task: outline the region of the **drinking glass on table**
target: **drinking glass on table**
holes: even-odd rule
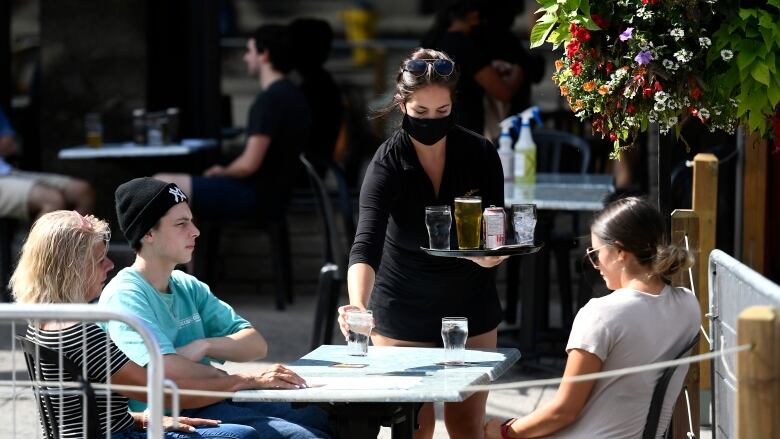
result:
[[[479,249],[480,243],[482,224],[482,212],[481,197],[458,197],[454,199],[455,213],[455,217],[457,233],[458,245],[460,249]]]
[[[84,120],[84,126],[87,145],[94,148],[97,148],[101,146],[103,141],[103,127],[100,113],[86,113]]]
[[[366,356],[368,352],[369,337],[373,326],[373,318],[372,311],[368,310],[348,310],[346,313],[346,319],[349,326],[347,351],[349,355],[362,356]]]
[[[537,219],[537,208],[535,204],[512,204],[512,222],[514,230],[516,244],[525,245],[534,245],[534,232]]]
[[[465,357],[465,347],[468,336],[468,321],[466,317],[443,317],[442,322],[441,332],[445,354],[445,364],[450,365],[463,365]]]
[[[429,236],[429,249],[449,250],[450,246],[450,232],[452,219],[450,207],[446,205],[442,206],[427,206],[425,209],[425,221]]]

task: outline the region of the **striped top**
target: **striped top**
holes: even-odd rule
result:
[[[70,360],[83,370],[84,366],[84,351],[88,362],[86,366],[88,381],[92,383],[105,383],[129,361],[128,357],[114,344],[105,332],[93,323],[80,323],[64,329],[56,330],[45,330],[28,325],[27,338],[53,350],[62,352],[64,357]],[[113,392],[107,394],[103,389],[95,389],[99,426],[101,434],[106,434],[109,429],[113,433],[125,430],[133,425],[134,421],[128,410],[128,398]],[[81,438],[85,436],[81,394],[51,395],[52,405],[59,419],[60,433],[62,438]],[[41,361],[40,365],[44,381],[75,381],[74,377],[64,371],[60,371],[55,365]]]

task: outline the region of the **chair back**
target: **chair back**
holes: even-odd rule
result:
[[[664,369],[661,376],[658,380],[654,389],[642,439],[652,439],[656,437],[661,412],[669,383],[678,366],[671,366]],[[679,359],[688,353],[699,341],[701,335],[698,332],[694,338],[674,359]]]
[[[561,163],[565,147],[579,153],[581,160],[577,169],[579,173],[585,174],[589,168],[591,157],[591,150],[589,142],[585,139],[576,135],[563,131],[540,129],[532,131],[534,142],[537,146],[537,160],[540,172],[561,172]]]
[[[36,358],[66,372],[77,382],[81,384],[78,390],[86,397],[86,404],[82,407],[87,423],[84,430],[86,439],[98,439],[100,435],[97,416],[97,405],[94,390],[88,380],[84,377],[81,369],[73,362],[56,351],[41,345],[22,336],[16,336],[17,341],[24,354],[25,360],[30,378],[34,383],[32,387],[38,405],[41,422],[46,439],[60,439],[60,427],[58,423],[58,415],[54,408],[51,396],[61,394],[63,390],[55,385],[50,387],[42,385],[44,378],[41,365],[36,363]]]
[[[323,223],[325,236],[323,252],[325,259],[325,263],[333,263],[343,268],[341,253],[338,249],[336,243],[336,230],[333,209],[329,195],[324,183],[316,171],[314,167],[304,154],[300,154],[300,160],[308,175],[309,179],[316,201],[319,213]]]

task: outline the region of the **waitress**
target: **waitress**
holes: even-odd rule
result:
[[[427,49],[418,49],[402,62],[397,77],[396,91],[391,104],[383,113],[398,109],[403,115],[402,127],[394,132],[378,149],[369,166],[361,188],[359,221],[349,260],[348,285],[350,304],[339,308],[340,327],[346,338],[348,327],[344,314],[351,309],[371,309],[376,320],[371,342],[377,346],[407,346],[430,347],[441,345],[441,318],[447,316],[467,317],[469,329],[468,348],[496,348],[497,327],[503,316],[496,289],[494,268],[506,257],[443,258],[428,255],[419,249],[428,243],[424,212],[427,205],[452,205],[455,197],[466,195],[481,196],[483,206],[504,205],[503,176],[500,161],[494,146],[484,137],[455,124],[452,109],[454,94],[458,80],[458,70],[449,56],[443,52]],[[487,393],[477,393],[462,403],[445,403],[445,422],[450,438],[481,439]],[[418,420],[420,428],[415,435],[416,439],[432,437],[435,423],[433,407],[429,402],[421,409]]]

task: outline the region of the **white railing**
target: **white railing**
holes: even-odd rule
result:
[[[119,321],[128,325],[140,334],[149,353],[150,361],[146,368],[147,372],[147,402],[149,410],[148,429],[148,439],[163,439],[163,388],[164,372],[161,353],[156,340],[139,319],[134,316],[117,312],[99,305],[75,304],[52,304],[40,305],[0,304],[0,323],[12,323],[11,340],[11,361],[12,369],[26,370],[22,367],[16,367],[16,355],[15,326],[16,322],[41,321],[71,321],[98,322]],[[21,387],[21,383],[16,384],[16,370],[12,370],[12,384],[14,388]],[[30,420],[31,413],[26,418],[22,415],[21,419]],[[14,422],[18,419],[14,412]]]
[[[732,257],[719,250],[714,250],[709,256],[709,298],[710,308],[708,316],[710,320],[710,333],[712,341],[712,350],[719,351],[737,346],[737,322],[739,314],[749,306],[764,305],[780,307],[780,287]],[[735,414],[737,413],[736,384],[736,356],[728,356],[712,362],[713,435],[725,438],[736,438]]]

